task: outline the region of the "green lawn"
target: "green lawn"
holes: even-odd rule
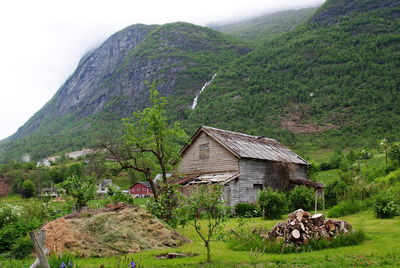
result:
[[[308,253],[286,254],[267,254],[259,256],[250,252],[230,250],[224,241],[213,241],[211,245],[213,264],[204,264],[206,252],[202,242],[191,227],[180,227],[176,229],[194,242],[175,248],[153,250],[124,256],[105,258],[94,258],[78,259],[78,264],[82,267],[129,267],[128,264],[133,260],[141,267],[261,267],[272,267],[276,266],[287,267],[330,267],[367,266],[377,266],[396,267],[400,266],[400,216],[393,219],[376,219],[371,210],[342,218],[352,223],[355,228],[364,228],[368,239],[359,245],[317,251]],[[169,252],[195,253],[200,255],[193,257],[186,257],[178,259],[156,259],[156,255]],[[13,260],[5,260],[0,258],[0,267],[26,267],[33,259],[28,259],[17,262]],[[278,221],[264,221],[259,218],[254,218],[248,224],[248,228],[259,227],[270,228]],[[238,219],[230,219],[224,227],[224,231],[237,227]]]
[[[256,267],[280,266],[319,267],[368,266],[366,265],[381,266],[385,265],[395,267],[400,265],[400,250],[399,246],[400,236],[400,217],[382,220],[374,217],[372,212],[364,212],[343,218],[351,223],[356,228],[364,228],[367,235],[367,240],[360,245],[340,248],[317,251],[309,253],[287,254],[267,254],[257,257],[250,252],[231,251],[225,242],[219,241],[212,242],[212,253],[213,265],[204,265],[205,255],[205,249],[202,242],[193,230],[189,227],[183,228],[178,228],[177,230],[193,241],[176,249],[166,249],[149,251],[117,258],[91,258],[78,260],[83,267],[99,267],[103,264],[107,267],[116,267],[119,260],[126,268],[128,263],[132,260],[140,264],[140,267],[244,267],[248,267],[256,263],[261,265]],[[200,255],[193,257],[188,257],[177,259],[156,259],[155,255],[170,252],[175,252],[196,253]],[[251,228],[261,226],[266,228],[270,228],[278,221],[264,221],[258,218],[252,219],[249,224]],[[232,219],[225,225],[224,229],[228,230],[237,226],[237,219]]]

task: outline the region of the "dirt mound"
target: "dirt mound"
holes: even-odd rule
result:
[[[67,251],[82,257],[96,256],[101,257],[114,255],[118,254],[133,253],[143,250],[168,247],[175,247],[190,241],[175,231],[169,228],[143,209],[134,206],[118,205],[94,211],[92,210],[69,215],[46,224],[42,229],[46,230],[46,247],[53,252],[59,253]]]

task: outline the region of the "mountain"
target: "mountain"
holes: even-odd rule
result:
[[[377,139],[386,137],[390,140],[398,140],[400,116],[400,2],[396,0],[327,0],[308,21],[295,29],[268,41],[261,42],[254,51],[233,62],[221,72],[212,85],[203,92],[198,106],[188,119],[188,128],[193,129],[200,123],[257,135],[272,136],[282,141],[304,149],[319,147],[331,147],[363,146],[375,144]]]
[[[209,27],[222,32],[241,39],[251,41],[257,41],[269,38],[281,33],[287,32],[294,29],[295,27],[304,22],[316,11],[316,8],[305,8],[303,9],[282,11],[238,22],[226,24],[219,24],[209,25]]]
[[[249,47],[240,41],[208,28],[180,22],[163,25],[133,25],[122,30],[113,35],[98,48],[88,53],[82,58],[75,71],[60,88],[51,100],[14,134],[10,137],[0,149],[3,153],[3,159],[13,159],[22,154],[28,154],[37,159],[65,149],[79,149],[85,146],[96,146],[95,134],[107,130],[111,130],[119,124],[121,118],[129,116],[133,111],[143,109],[148,103],[148,82],[156,82],[158,90],[164,95],[171,97],[171,104],[177,114],[189,108],[194,97],[202,87],[224,64],[250,51]]]
[[[224,129],[272,137],[299,150],[309,150],[325,147],[357,147],[374,145],[379,137],[397,141],[400,130],[400,6],[399,0],[327,0],[310,18],[289,31],[270,38],[265,38],[249,46],[248,42],[208,28],[185,23],[174,23],[163,25],[133,25],[113,35],[98,48],[83,57],[76,70],[50,101],[13,135],[0,145],[0,161],[15,159],[26,153],[35,159],[64,150],[72,150],[96,145],[96,134],[114,130],[120,123],[120,119],[148,105],[148,88],[146,81],[157,83],[159,91],[170,99],[169,110],[171,119],[180,121],[190,134],[200,125],[210,125]],[[201,89],[217,73],[214,80],[202,91],[195,109],[191,109],[192,101]],[[255,30],[254,35],[264,35]]]

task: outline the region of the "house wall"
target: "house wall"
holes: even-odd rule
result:
[[[233,206],[238,203],[255,203],[257,196],[259,190],[269,187],[276,189],[290,189],[292,186],[289,180],[291,178],[306,178],[307,167],[304,165],[300,165],[280,162],[246,159],[240,159],[239,163],[240,167],[240,177],[226,185],[224,191],[224,199],[227,200],[229,205]]]
[[[151,188],[146,188],[148,187],[139,183],[132,186],[131,186],[129,190],[130,194],[134,195],[145,194],[152,194],[152,192]]]
[[[218,143],[213,139],[203,132],[198,136],[186,150],[183,155],[178,169],[179,173],[184,174],[211,173],[231,171],[231,172],[239,170],[239,160],[230,152]],[[208,154],[206,148],[205,144],[208,144]]]

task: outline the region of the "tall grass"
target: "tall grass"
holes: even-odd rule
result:
[[[297,245],[293,243],[276,242],[275,240],[265,239],[261,238],[259,235],[251,233],[237,233],[230,236],[227,242],[229,248],[235,251],[248,251],[257,249],[267,253],[273,253],[277,254],[282,253],[308,252],[323,249],[354,245],[360,244],[366,237],[365,233],[363,229],[358,229],[360,230],[350,232],[346,234],[341,234],[331,239],[310,239],[309,244]]]

